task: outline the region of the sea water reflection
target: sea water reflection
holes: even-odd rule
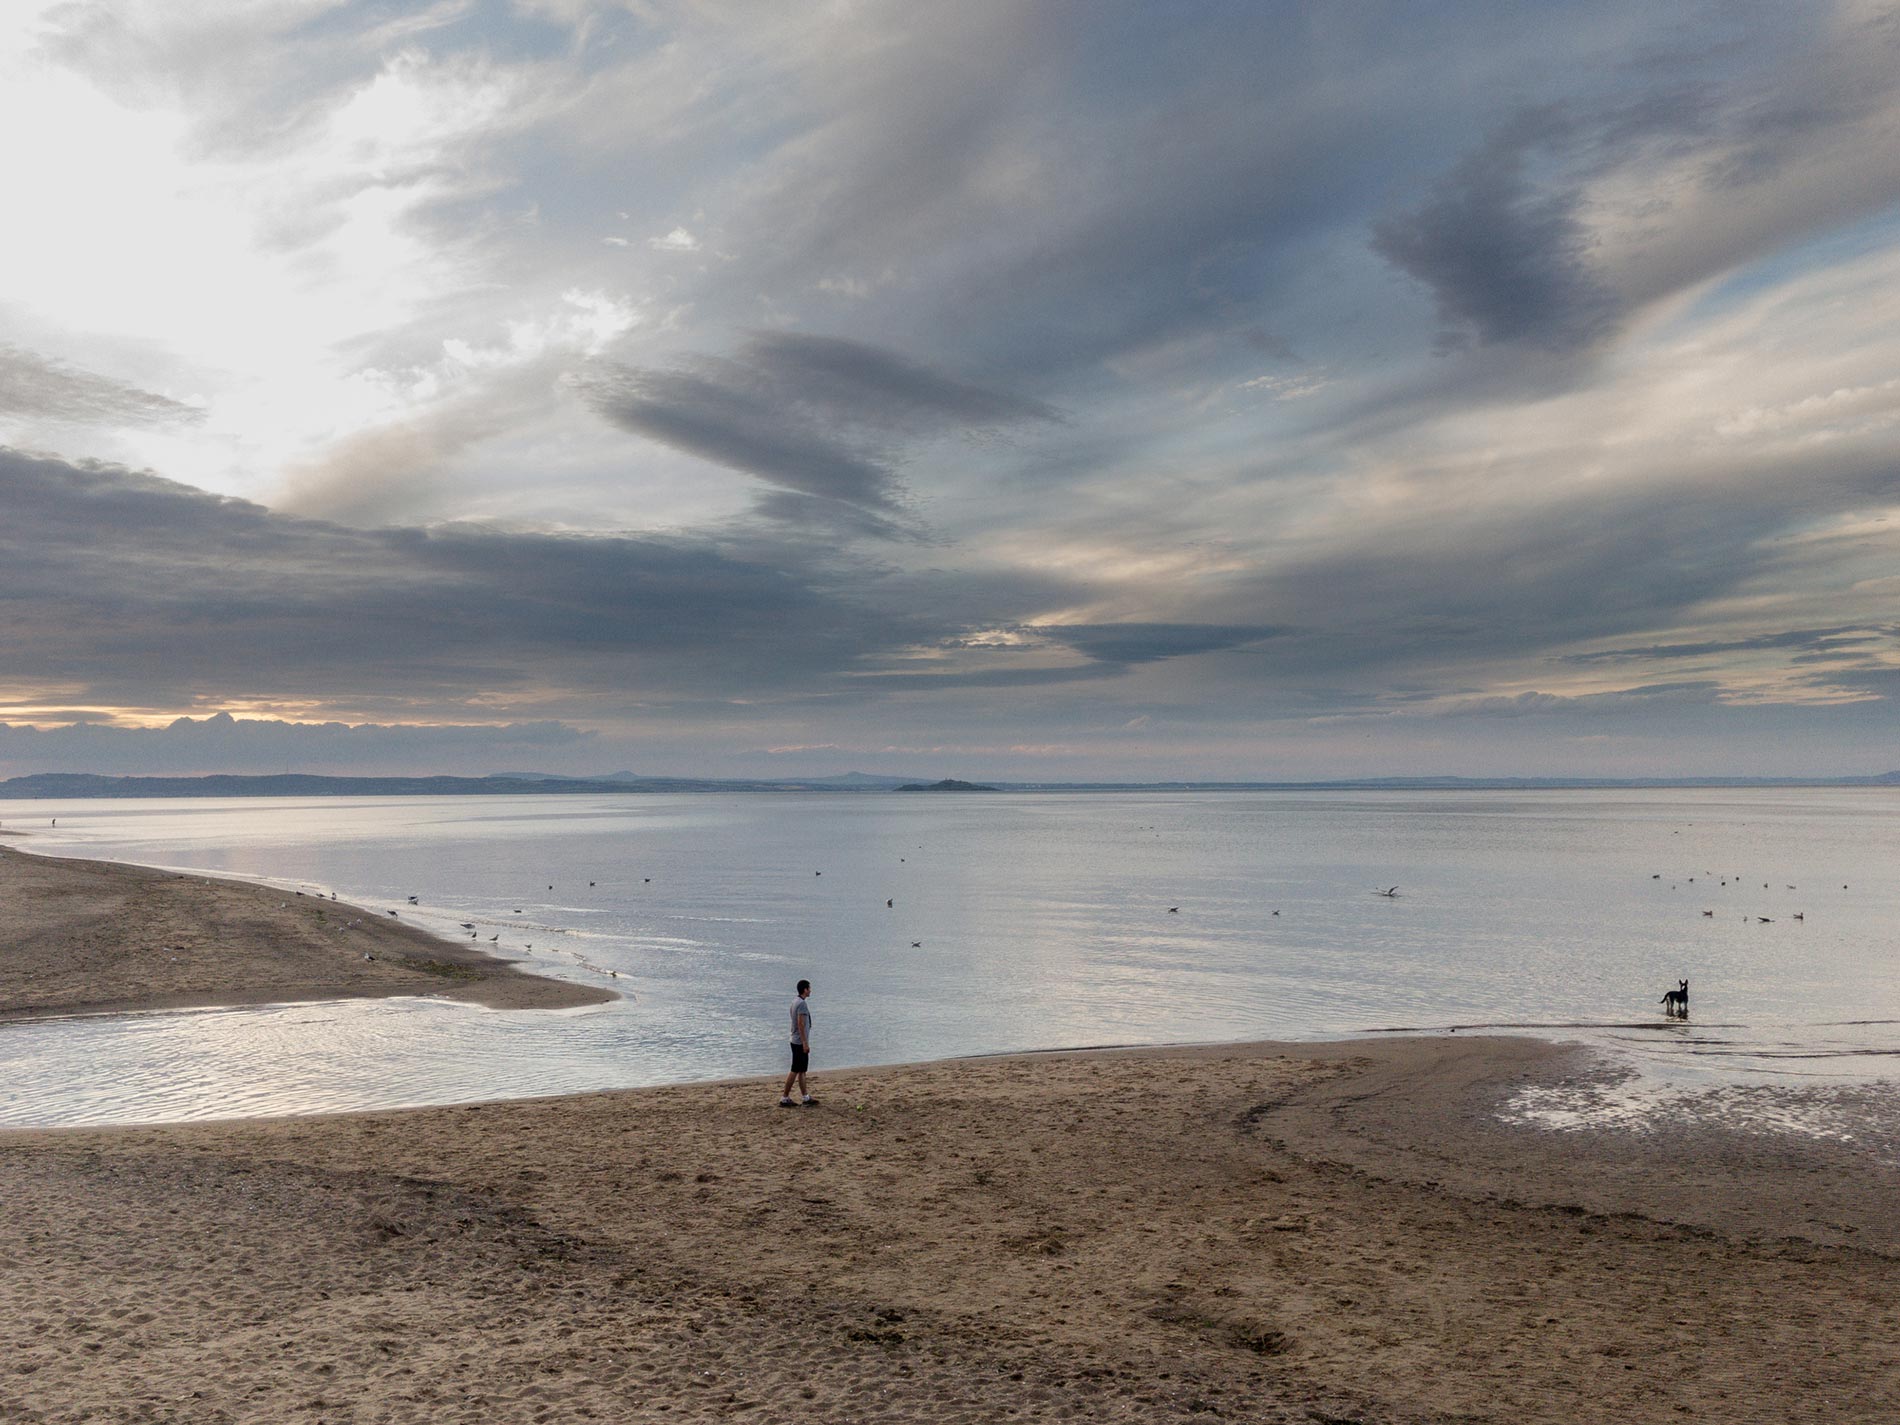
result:
[[[778,1067],[790,982],[814,979],[821,1067],[1055,1046],[1334,1036],[1380,1029],[1512,1024],[1602,1044],[1672,1082],[1883,1078],[1894,1066],[1900,985],[1887,931],[1900,907],[1900,794],[1884,791],[1282,794],[762,795],[89,802],[0,805],[0,819],[34,829],[32,847],[260,878],[397,908],[451,934],[462,920],[550,973],[632,989],[633,998],[591,1011],[521,1014],[416,1000],[342,1002],[0,1027],[0,1123],[140,1121],[435,1103],[765,1073]],[[1692,1026],[1665,1025],[1653,1001],[1683,976],[1694,984]]]

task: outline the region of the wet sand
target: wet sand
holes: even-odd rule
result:
[[[1900,1417],[1900,1328],[1893,1170],[1848,1148],[1713,1129],[1606,1137],[1513,1126],[1496,1113],[1517,1086],[1595,1072],[1577,1052],[1528,1040],[1454,1038],[1038,1055],[814,1075],[822,1107],[780,1110],[775,1082],[753,1081],[328,1118],[0,1134],[0,1418],[28,1421],[998,1421],[1889,1421]]]
[[[438,938],[388,915],[310,895],[129,865],[23,854],[18,843],[0,845],[0,1021],[61,1015],[403,995],[428,995],[514,1009],[573,1007],[616,999],[612,991],[534,976],[474,948]]]

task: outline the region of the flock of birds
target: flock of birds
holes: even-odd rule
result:
[[[565,950],[579,967],[611,979],[620,979],[620,971],[591,962],[577,951]],[[1741,886],[1744,882],[1739,874],[1728,876],[1705,870],[1701,875],[1715,880],[1720,887]],[[1386,899],[1400,898],[1400,886],[1391,885],[1372,889],[1369,894]],[[476,921],[462,921],[457,924],[473,940],[480,940],[482,928]],[[1745,912],[1740,916],[1744,923],[1752,920],[1761,924],[1775,924],[1775,917]],[[362,924],[361,917],[336,926],[340,934]],[[501,931],[486,936],[490,944],[501,950]],[[409,906],[421,906],[420,895],[412,894],[406,897]],[[544,927],[550,934],[565,935],[573,932],[556,927]],[[1788,916],[1792,921],[1805,922],[1805,912],[1797,911]],[[1175,915],[1181,913],[1181,905],[1168,905],[1165,914]],[[884,904],[887,909],[896,909],[895,897],[886,897]],[[923,949],[924,941],[918,939],[909,941],[911,949]],[[528,954],[534,953],[534,942],[524,942],[521,948]],[[1715,909],[1705,908],[1700,911],[1703,918],[1714,918]],[[524,914],[524,908],[516,907],[509,912],[517,916]],[[1659,872],[1651,874],[1651,880],[1660,881],[1664,875]],[[1686,884],[1698,884],[1698,877],[1686,877]],[[651,885],[652,877],[642,877],[642,884]],[[822,877],[824,872],[820,869],[813,871],[814,877]],[[1674,882],[1669,889],[1679,889],[1682,882]],[[596,888],[598,882],[587,881],[588,888]],[[553,882],[545,887],[551,892],[557,888]],[[1762,882],[1762,890],[1770,889],[1770,882]],[[1274,908],[1270,916],[1277,917],[1282,913]],[[398,911],[388,910],[388,916],[397,917]],[[372,960],[374,955],[366,952],[362,958]],[[1785,890],[1794,891],[1796,886],[1788,883]],[[327,898],[336,900],[332,891]],[[1841,890],[1850,889],[1844,883]],[[899,857],[903,864],[907,858]]]
[[[578,966],[605,978],[620,979],[620,971],[594,963],[577,951],[562,947],[563,952]],[[474,921],[459,921],[458,926],[472,940],[480,940],[483,927]],[[360,926],[364,921],[359,917],[336,925],[335,930],[341,934]],[[487,941],[499,950],[505,948],[501,942],[501,931],[487,935]],[[410,906],[422,907],[420,894],[410,894],[404,897]],[[542,926],[550,935],[565,935],[574,933],[563,928]],[[316,899],[337,900],[334,892],[317,893]],[[535,948],[533,942],[522,942],[523,953],[532,954]],[[923,940],[911,940],[910,948],[923,949]],[[887,897],[885,907],[895,909],[895,897]],[[391,909],[386,912],[389,917],[401,919],[398,910]],[[514,907],[509,913],[517,916],[525,913],[524,908]],[[372,962],[376,957],[370,952],[363,952],[362,959]],[[642,877],[642,884],[651,885],[652,877]],[[597,888],[597,881],[588,880],[588,888]],[[555,883],[548,883],[546,889],[551,892],[556,889]],[[814,876],[822,878],[823,870],[814,870]],[[1179,907],[1170,907],[1171,911],[1178,912]],[[297,896],[304,896],[306,892],[298,891]]]
[[[607,978],[620,979],[620,971],[593,963],[573,949],[563,949],[565,953],[580,967]],[[474,921],[459,921],[458,926],[472,940],[480,940],[483,927]],[[338,933],[344,933],[362,924],[361,917],[335,926]],[[488,942],[499,950],[504,948],[500,931],[487,935]],[[420,894],[410,894],[406,896],[407,904],[421,908]],[[566,935],[574,932],[557,927],[543,927],[549,934]],[[534,942],[524,942],[520,948],[528,955],[534,952]],[[911,949],[924,949],[924,941],[917,939],[908,942]],[[1167,914],[1180,914],[1181,907],[1176,904],[1165,908]],[[887,897],[884,903],[887,909],[896,909],[895,897]],[[1398,890],[1394,888],[1374,893],[1386,896],[1396,896]],[[523,915],[524,908],[515,907],[510,910],[511,915]],[[398,911],[391,909],[386,914],[393,918],[400,918]],[[365,951],[362,959],[373,960],[374,954]],[[642,877],[642,884],[651,884],[652,877]],[[548,883],[546,889],[551,892],[556,889],[555,883]],[[587,882],[588,888],[595,888],[598,882],[591,880]],[[813,872],[815,877],[822,877],[824,872],[820,869]],[[336,900],[335,892],[329,892],[328,899]],[[1270,915],[1278,917],[1281,911],[1274,909]],[[898,857],[899,863],[905,863],[908,858]],[[318,893],[317,899],[324,899],[324,893]]]
[[[1704,871],[1704,878],[1714,878],[1721,889],[1733,885],[1739,888],[1743,883],[1741,875],[1720,875],[1711,871]],[[1751,921],[1762,924],[1773,924],[1776,918],[1745,911],[1739,918],[1745,923]],[[1797,911],[1790,914],[1789,919],[1799,922],[1805,921],[1805,912]],[[1700,915],[1705,918],[1714,918],[1716,911],[1711,908],[1703,908]],[[1785,889],[1792,892],[1798,889],[1796,885],[1784,883]],[[1686,884],[1697,884],[1697,877],[1691,876],[1686,878]],[[1651,879],[1661,881],[1662,873],[1652,873]],[[1763,881],[1761,889],[1767,890],[1771,888],[1771,883]],[[1670,890],[1679,889],[1682,883],[1671,883]],[[1847,883],[1840,886],[1843,891],[1850,889]]]

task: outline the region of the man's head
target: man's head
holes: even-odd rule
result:
[[[808,980],[801,979],[797,982],[796,989],[797,993],[800,997],[804,997],[808,995],[812,986]]]

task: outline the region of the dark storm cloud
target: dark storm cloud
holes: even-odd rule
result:
[[[915,442],[947,433],[978,434],[1021,422],[1054,420],[1055,412],[1039,402],[992,391],[938,373],[891,351],[843,339],[786,333],[757,333],[732,358],[697,356],[671,368],[634,368],[599,362],[574,378],[579,389],[601,416],[630,431],[764,481],[792,494],[859,507],[885,519],[899,508],[897,476],[906,448]],[[781,501],[769,508],[773,518],[810,517],[813,506]]]
[[[320,695],[338,703],[381,697],[437,706],[487,694],[612,692],[640,698],[801,689],[871,653],[952,631],[907,611],[879,609],[852,595],[836,569],[770,562],[757,542],[742,559],[710,539],[560,536],[461,527],[360,530],[292,517],[122,469],[0,453],[0,593],[9,608],[3,670],[13,681],[87,690],[83,701],[139,706],[194,705],[236,695]]]
[[[13,346],[0,344],[0,418],[15,416],[80,424],[147,424],[199,421],[203,414],[193,407]]]
[[[1375,225],[1374,249],[1433,291],[1442,325],[1442,344],[1523,342],[1557,351],[1587,345],[1605,332],[1615,306],[1610,293],[1589,268],[1590,235],[1578,216],[1583,191],[1573,186],[1542,187],[1530,176],[1533,151],[1563,131],[1554,116],[1529,114],[1458,166],[1420,208]]]

